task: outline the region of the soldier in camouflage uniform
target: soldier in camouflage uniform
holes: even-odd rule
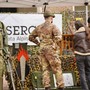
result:
[[[50,69],[52,70],[55,75],[56,79],[56,82],[58,90],[63,90],[64,86],[62,72],[61,65],[61,61],[58,56],[56,52],[58,48],[58,44],[61,40],[62,37],[60,32],[58,28],[54,25],[52,24],[53,20],[53,19],[55,16],[54,14],[49,11],[46,11],[44,14],[45,22],[42,24],[36,27],[35,31],[34,29],[33,31],[29,36],[29,40],[37,44],[38,45],[40,45],[40,51],[41,61],[43,73],[43,84],[45,88],[45,90],[51,90],[50,87],[50,77],[49,72],[50,74]],[[39,37],[40,41],[40,44],[36,38],[37,37]]]
[[[0,90],[3,90],[3,77],[5,69],[5,67],[3,57],[3,53],[2,49],[4,49],[6,52],[7,48],[6,50],[7,44],[7,37],[5,28],[3,23],[0,21]],[[5,90],[6,90],[6,89],[5,88]]]

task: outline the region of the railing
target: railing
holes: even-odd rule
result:
[[[62,35],[62,40],[60,46],[60,54],[62,55],[65,54],[63,55],[72,54],[74,48],[73,47],[73,35],[69,34],[66,34]]]

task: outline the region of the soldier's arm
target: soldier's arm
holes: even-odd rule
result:
[[[62,36],[60,31],[54,24],[53,31],[53,36],[55,40],[55,42],[59,43],[62,39]]]
[[[4,35],[5,39],[4,43],[7,47],[8,45],[8,35],[5,27],[4,31]]]
[[[37,28],[33,30],[33,31],[29,36],[29,41],[31,41],[38,45],[39,45],[39,43],[37,39],[35,38],[38,36],[37,29]]]

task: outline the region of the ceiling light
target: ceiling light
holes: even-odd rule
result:
[[[36,5],[32,5],[32,7],[36,7]]]
[[[85,0],[85,1],[84,5],[87,6],[88,4],[88,0]]]
[[[8,0],[5,1],[8,2]]]
[[[48,5],[48,3],[46,2],[44,3],[42,4],[44,5]]]

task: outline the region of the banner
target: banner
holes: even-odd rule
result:
[[[12,45],[14,43],[28,43],[28,45],[35,45],[35,44],[29,41],[28,38],[31,32],[39,25],[44,22],[44,19],[43,14],[0,14],[0,21],[2,21],[5,25],[8,35],[8,45]],[[55,14],[54,22],[53,23],[58,27],[61,32],[62,32],[62,15],[60,14]]]

